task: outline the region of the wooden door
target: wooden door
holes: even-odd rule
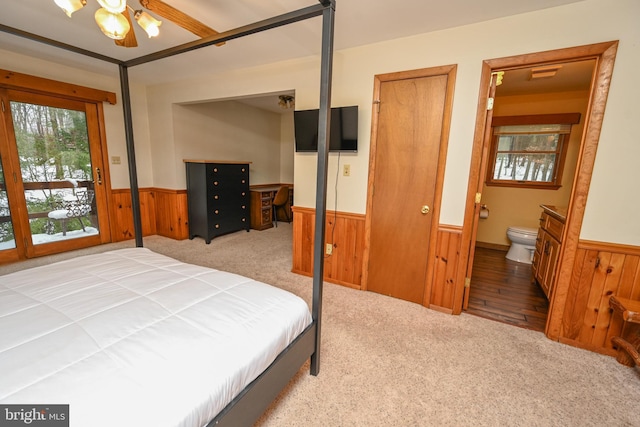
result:
[[[369,243],[367,278],[367,290],[418,303],[423,303],[428,274],[430,248],[439,213],[439,200],[441,192],[440,163],[448,135],[449,92],[452,88],[451,76],[446,72],[437,72],[433,75],[413,77],[399,76],[379,83],[378,115],[374,120],[375,142],[372,142],[369,208]]]
[[[0,209],[2,217],[0,227],[0,262],[52,254],[104,243],[109,239],[109,230],[106,187],[104,183],[106,173],[103,163],[103,153],[99,119],[101,115],[99,104],[16,90],[1,90],[0,95],[4,108],[0,133],[2,182],[9,182],[5,194],[0,194]]]

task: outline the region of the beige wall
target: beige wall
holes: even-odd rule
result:
[[[579,124],[572,126],[563,175],[561,188],[554,190],[526,189],[492,186],[484,186],[482,193],[482,201],[489,209],[490,213],[488,218],[480,221],[478,228],[477,241],[509,246],[510,242],[506,236],[506,231],[509,226],[521,226],[534,228],[538,227],[541,210],[540,205],[544,204],[567,207],[569,201],[575,173],[589,96],[589,92],[563,92],[539,95],[495,97],[494,116],[508,116],[581,112],[581,120]]]
[[[292,111],[280,115],[281,132],[280,147],[280,178],[278,182],[292,184],[294,181],[294,163],[295,143],[293,113]]]
[[[282,127],[280,114],[270,112],[235,101],[216,102],[180,105],[176,103],[173,107],[173,124],[176,158],[236,161],[250,161],[250,179],[252,185],[274,183],[280,182],[281,170]],[[293,151],[288,155],[293,160]]]
[[[620,42],[581,234],[580,238],[634,245],[640,245],[639,198],[629,197],[630,185],[640,181],[640,168],[636,167],[640,154],[640,146],[637,142],[637,101],[640,97],[640,87],[637,83],[637,71],[640,67],[640,27],[638,23],[640,4],[637,0],[616,0],[614,8],[610,0],[587,0],[559,7],[490,21],[336,52],[334,60],[333,105],[360,105],[359,153],[348,155],[330,154],[327,198],[342,212],[364,213],[366,206],[373,79],[376,74],[451,64],[458,65],[440,223],[462,226],[464,213],[482,60],[615,40]],[[143,103],[144,89],[133,81],[134,130],[140,184],[165,188],[185,188],[182,158],[175,155],[173,105],[182,103],[203,102],[273,92],[295,91],[297,109],[317,108],[319,88],[319,57],[301,59],[214,75],[171,84],[147,87],[147,104]],[[109,77],[95,75],[19,55],[0,55],[0,67],[118,92],[117,70]],[[314,207],[316,155],[296,154],[293,162],[296,205]],[[121,105],[106,108],[109,154],[123,156],[123,166],[112,169],[114,187],[127,186]],[[351,177],[336,176],[338,161],[351,164]]]

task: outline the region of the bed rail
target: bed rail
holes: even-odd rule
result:
[[[266,410],[288,383],[315,351],[315,340],[317,324],[315,320],[284,350],[280,354],[268,368],[250,384],[212,420],[208,423],[206,427],[222,427],[227,426],[231,427],[252,426]]]

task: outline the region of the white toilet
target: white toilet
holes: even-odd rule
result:
[[[507,230],[507,235],[512,243],[507,253],[506,258],[513,261],[529,264],[532,263],[538,229],[518,226],[510,226]]]

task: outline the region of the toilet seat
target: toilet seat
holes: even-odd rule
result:
[[[526,236],[537,236],[538,230],[539,229],[534,228],[518,226],[511,226],[506,230]]]

